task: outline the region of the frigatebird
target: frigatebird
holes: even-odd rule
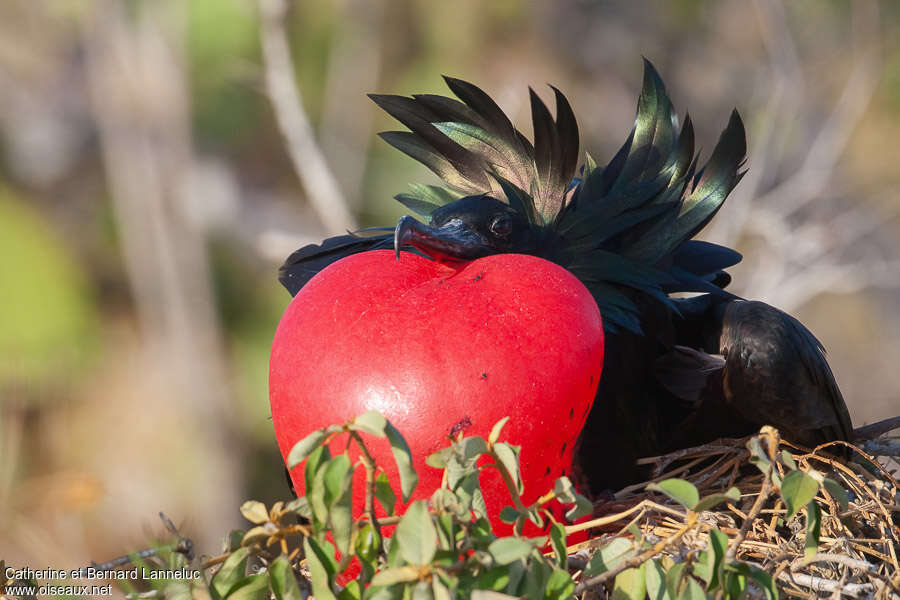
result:
[[[578,171],[579,131],[570,103],[555,87],[556,118],[532,89],[529,94],[535,141],[529,141],[484,91],[460,79],[444,78],[458,100],[437,95],[369,95],[378,105],[410,130],[380,133],[385,141],[430,168],[446,185],[418,185],[395,198],[429,223],[404,215],[394,228],[376,228],[331,239],[296,250],[280,269],[280,281],[294,295],[318,270],[351,253],[382,248],[413,252],[447,263],[507,252],[532,254],[557,263],[576,275],[592,294],[605,319],[605,362],[596,400],[580,438],[576,459],[582,480],[595,493],[641,480],[635,459],[728,436],[750,435],[765,423],[777,427],[786,438],[806,446],[848,437],[852,430],[849,414],[818,339],[795,318],[762,302],[744,300],[724,290],[731,278],[725,270],[741,261],[741,255],[728,247],[692,239],[711,221],[742,176],[746,150],[745,131],[739,114],[734,110],[711,155],[703,166],[694,151],[694,131],[688,115],[682,126],[657,70],[646,60],[634,129],[606,167],[599,167],[588,153]],[[672,296],[677,292],[699,294],[688,298]]]

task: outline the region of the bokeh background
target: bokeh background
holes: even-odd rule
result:
[[[489,2],[402,0],[5,0],[0,3],[0,557],[20,566],[72,568],[142,547],[163,530],[156,515],[162,510],[209,555],[229,528],[241,522],[237,507],[247,498],[271,501],[288,495],[268,416],[267,361],[271,337],[290,296],[276,282],[276,268],[292,249],[350,227],[391,224],[403,213],[391,196],[435,177],[376,138],[376,131],[396,127],[363,94],[446,92],[439,75],[450,74],[480,84],[528,131],[527,85],[551,101],[547,82],[566,91],[583,129],[583,147],[605,163],[630,131],[641,80],[641,55],[656,63],[680,112],[689,106],[701,146],[710,151],[733,106],[743,114],[750,138],[749,172],[704,237],[737,246],[747,258],[734,272],[734,290],[794,312],[821,338],[857,425],[900,413],[900,170],[897,166],[900,131],[900,4],[890,0],[714,0]]]

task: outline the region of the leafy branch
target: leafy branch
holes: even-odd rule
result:
[[[547,600],[562,600],[604,589],[615,598],[640,600],[739,599],[750,593],[777,600],[780,588],[804,585],[842,589],[840,582],[803,572],[812,564],[832,564],[866,573],[872,580],[858,590],[891,589],[895,582],[867,561],[820,548],[824,506],[828,516],[853,513],[845,487],[810,466],[811,460],[830,461],[814,454],[795,455],[787,451],[776,430],[766,427],[743,447],[745,466],[755,465],[762,477],[753,504],[743,513],[735,505],[753,494],[742,495],[736,486],[716,488],[702,496],[696,485],[684,479],[661,479],[647,485],[639,503],[624,510],[570,526],[556,521],[547,504],[554,500],[570,506],[567,516],[570,521],[591,513],[594,508],[564,476],[529,506],[523,502],[518,448],[500,439],[507,418],[496,423],[487,438],[458,436],[425,462],[444,471],[441,486],[424,499],[413,499],[418,480],[408,445],[393,425],[377,412],[368,412],[349,421],[312,432],[292,448],[287,461],[292,469],[302,469],[304,496],[268,507],[257,501],[244,502],[240,512],[253,526],[229,534],[221,555],[198,559],[173,527],[168,528],[180,540],[95,567],[119,568],[127,564],[145,565],[152,569],[196,568],[200,576],[189,580],[160,577],[143,590],[131,581],[121,584],[128,597],[165,597],[181,593],[221,600],[228,598],[316,598],[322,600],[447,600],[491,595]],[[745,545],[758,529],[786,525],[806,531],[802,557],[790,552],[770,565],[750,560]],[[480,485],[481,472],[497,469],[509,492],[510,504],[497,515],[488,515]],[[388,439],[400,480],[397,492],[367,446],[371,437]],[[567,536],[589,528],[593,530],[587,559],[573,559]],[[723,504],[744,520],[737,530],[715,525],[714,509]],[[353,505],[354,474],[365,474],[364,505]],[[513,525],[512,535],[499,535],[491,526],[491,516]],[[532,538],[521,534],[527,521],[543,529],[543,534]],[[603,535],[600,531],[625,519],[630,523],[613,535]],[[765,508],[775,493],[776,510]],[[766,526],[763,514],[772,513],[772,523]],[[853,470],[835,461],[835,469]],[[662,523],[649,517],[662,514]],[[398,513],[398,499],[406,508]]]

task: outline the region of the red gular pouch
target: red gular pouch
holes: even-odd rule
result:
[[[601,314],[591,294],[576,277],[558,265],[530,255],[498,254],[451,266],[403,251],[398,259],[387,249],[350,255],[323,269],[297,293],[278,325],[271,354],[269,383],[272,418],[278,443],[285,460],[294,445],[316,429],[346,422],[371,409],[382,413],[405,438],[420,482],[409,500],[428,499],[441,484],[442,471],[425,464],[426,457],[448,445],[448,436],[487,436],[495,423],[509,416],[499,441],[521,446],[522,503],[528,505],[553,488],[556,479],[570,473],[576,441],[595,398],[603,364],[604,340]],[[496,469],[485,469],[479,480],[494,532],[509,536],[512,527],[498,519],[502,507],[513,504],[506,486]],[[400,491],[399,474],[387,439],[364,436],[373,458],[395,490]],[[353,480],[354,514],[362,515],[365,493],[362,469]],[[290,471],[297,493],[304,495],[303,465]],[[333,455],[348,450],[345,434],[331,444]],[[529,523],[523,533],[537,536],[545,532]],[[349,445],[352,462],[360,459],[355,445]]]

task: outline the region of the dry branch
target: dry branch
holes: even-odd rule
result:
[[[285,140],[288,153],[309,201],[330,236],[356,229],[356,223],[348,208],[342,192],[317,143],[309,120],[303,109],[300,91],[295,80],[295,73],[284,23],[287,6],[285,0],[260,0],[259,4],[262,18],[261,35],[266,85],[280,131]]]

